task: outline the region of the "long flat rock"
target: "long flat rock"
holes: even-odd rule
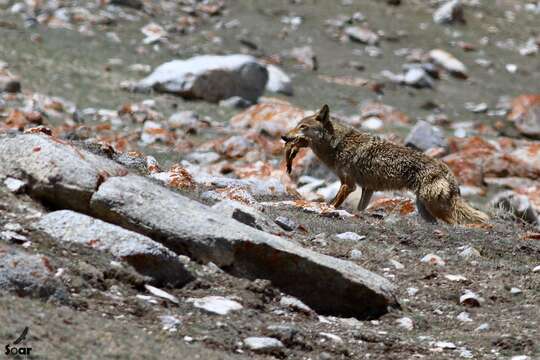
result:
[[[60,243],[75,243],[101,251],[107,252],[131,265],[136,271],[151,278],[159,285],[181,286],[195,278],[184,266],[177,255],[162,245],[145,236],[79,213],[69,210],[60,210],[47,214],[36,223],[35,227]]]
[[[285,292],[297,297],[321,314],[352,316],[362,319],[374,318],[387,312],[389,307],[397,306],[394,285],[382,277],[352,263],[313,252],[284,239],[252,228],[225,216],[207,206],[182,196],[143,177],[142,176],[112,177],[106,180],[93,195],[91,201],[91,210],[94,216],[146,235],[166,246],[177,253],[186,255],[197,261],[204,263],[211,261],[233,275],[254,279],[258,278],[267,279]]]
[[[66,141],[42,134],[23,134],[14,136],[0,136],[0,178],[13,177],[27,182],[30,195],[62,208],[69,208],[85,212],[88,211],[90,197],[104,179],[110,176],[117,176],[128,173],[126,169],[113,161],[78,148]]]

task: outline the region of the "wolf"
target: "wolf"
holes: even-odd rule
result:
[[[309,147],[322,162],[337,175],[341,182],[340,190],[330,204],[337,208],[344,202],[348,195],[354,191],[358,184],[362,189],[362,195],[357,207],[360,212],[366,209],[374,191],[409,190],[416,194],[416,205],[419,215],[428,222],[435,223],[438,219],[450,224],[486,223],[489,219],[488,215],[472,207],[461,198],[458,182],[449,167],[438,159],[431,158],[419,151],[399,145],[342,124],[330,117],[329,105],[324,105],[318,112],[301,120],[296,127],[281,137],[285,142],[285,158],[287,165],[287,172],[291,172],[292,161],[301,147]]]

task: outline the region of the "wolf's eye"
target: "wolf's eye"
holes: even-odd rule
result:
[[[307,126],[305,125],[301,125],[300,127],[300,131],[301,129],[302,131],[307,129]]]

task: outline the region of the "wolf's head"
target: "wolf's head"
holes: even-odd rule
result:
[[[325,135],[333,135],[334,129],[329,114],[329,109],[328,105],[324,105],[318,112],[311,116],[306,117],[300,121],[296,127],[283,136],[281,137],[287,144],[292,142],[298,144],[300,147],[312,145],[310,144],[321,142],[325,137]]]

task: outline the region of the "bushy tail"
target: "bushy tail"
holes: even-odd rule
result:
[[[464,200],[460,197],[455,197],[452,201],[451,219],[448,219],[450,223],[459,224],[486,223],[489,221],[489,216],[483,212],[475,209],[471,206]]]

